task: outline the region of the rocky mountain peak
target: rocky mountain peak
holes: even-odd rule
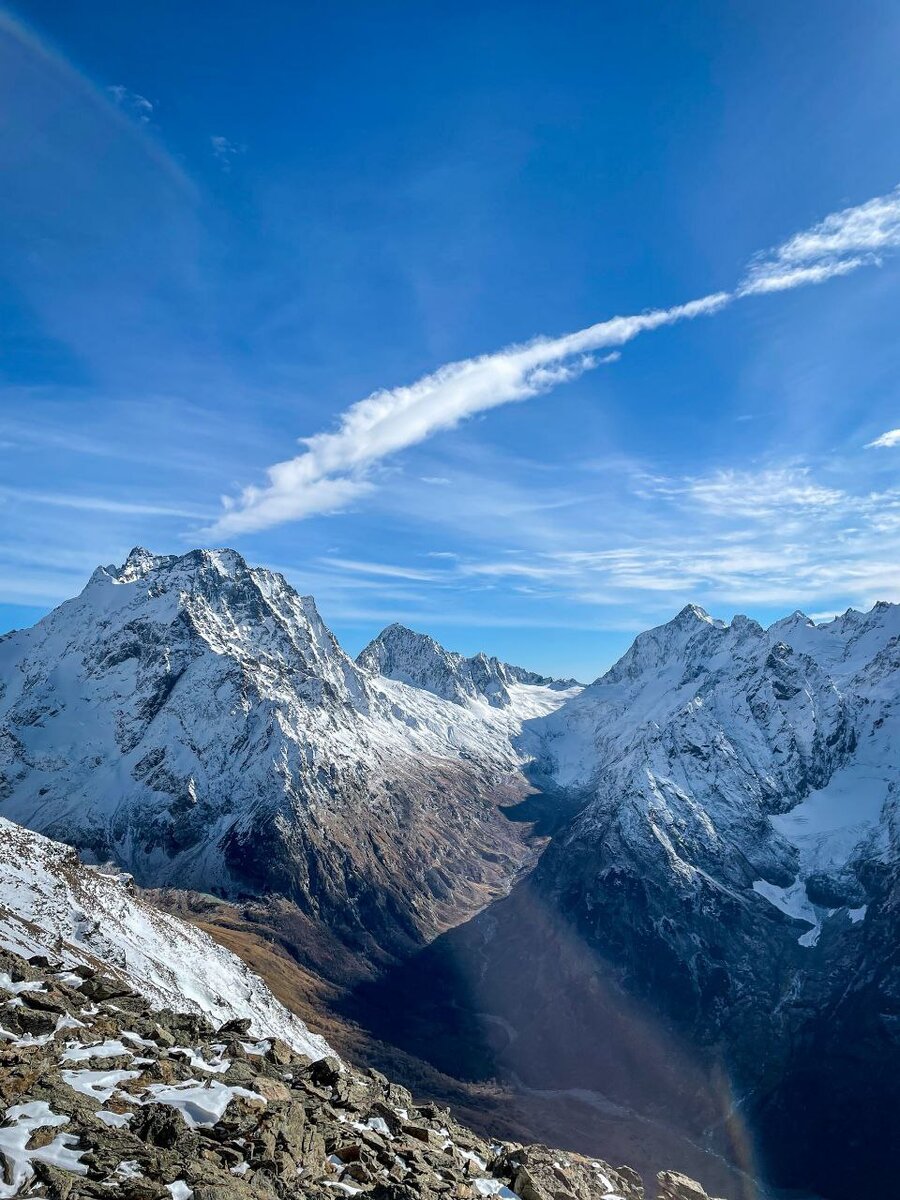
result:
[[[181,555],[156,555],[142,547],[135,547],[120,568],[113,565],[97,569],[82,594],[69,604],[79,610],[78,623],[86,642],[106,643],[123,634],[128,642],[139,627],[151,642],[192,644],[191,655],[208,650],[240,665],[251,688],[266,688],[272,672],[320,680],[329,694],[341,702],[367,706],[365,681],[322,621],[312,597],[300,597],[282,575],[262,568],[250,567],[241,555],[232,549],[196,549]],[[46,621],[64,623],[56,615],[66,613],[66,624],[75,624],[65,605]]]
[[[454,651],[447,650],[431,637],[396,623],[389,626],[362,650],[357,659],[357,665],[368,671],[426,690],[442,698],[461,705],[480,700],[500,709],[511,704],[510,686],[519,683],[550,687],[553,680],[480,653],[468,658]]]

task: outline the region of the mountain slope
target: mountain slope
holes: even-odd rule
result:
[[[322,622],[311,598],[300,598],[279,574],[249,567],[234,551],[197,551],[181,556],[156,556],[136,548],[122,567],[99,567],[82,593],[34,626],[0,639],[0,810],[8,818],[71,842],[98,861],[113,859],[146,885],[176,884],[227,895],[276,892],[373,951],[406,947],[464,916],[509,881],[531,854],[521,828],[510,824],[497,809],[528,792],[512,742],[524,719],[561,703],[565,695],[542,686],[517,684],[515,699],[501,710],[480,702],[464,707],[360,668],[347,657]]]
[[[191,925],[156,910],[138,895],[129,876],[104,872],[80,863],[75,851],[0,818],[0,947],[23,956],[44,955],[69,972],[75,966],[104,971],[124,985],[141,993],[154,1008],[170,1007],[198,1012],[220,1024],[232,1019],[249,1019],[255,1037],[278,1037],[298,1051],[317,1059],[331,1053],[327,1044],[278,1002],[263,982],[236,957]]]

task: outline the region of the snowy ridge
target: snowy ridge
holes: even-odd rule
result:
[[[194,927],[158,911],[135,895],[128,876],[108,874],[80,863],[74,851],[0,818],[0,946],[25,958],[40,953],[69,967],[82,965],[109,970],[155,1006],[200,1012],[218,1024],[234,1018],[249,1018],[256,1037],[278,1037],[298,1051],[316,1059],[332,1053],[326,1042],[276,1000],[269,989],[241,960]]]

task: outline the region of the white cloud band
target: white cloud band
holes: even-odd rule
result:
[[[613,318],[559,338],[543,337],[493,353],[445,365],[412,385],[377,391],[348,408],[340,417],[337,430],[302,439],[303,453],[267,468],[265,485],[246,487],[237,499],[224,498],[224,512],[208,532],[213,537],[263,529],[282,522],[341,509],[368,492],[373,485],[367,474],[378,461],[455,426],[474,414],[540,394],[616,356],[594,359],[595,352],[623,345],[644,332],[717,312],[737,298],[819,283],[881,260],[881,256],[900,247],[900,188],[888,194],[833,214],[755,260],[734,292],[718,292],[675,307]],[[879,438],[873,445],[894,445]]]

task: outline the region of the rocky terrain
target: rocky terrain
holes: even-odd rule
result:
[[[211,989],[197,998],[189,968],[181,977],[187,1009],[165,1005],[157,970],[140,975],[140,942],[123,955],[121,938],[95,942],[76,924],[66,929],[59,915],[70,908],[83,874],[88,894],[100,876],[90,867],[78,868],[72,853],[4,823],[0,869],[2,892],[19,896],[29,917],[9,906],[0,915],[0,1196],[44,1196],[59,1200],[115,1195],[141,1200],[286,1200],[290,1197],[367,1194],[384,1199],[499,1196],[513,1200],[547,1200],[564,1195],[577,1200],[641,1200],[645,1192],[635,1171],[578,1155],[486,1140],[465,1129],[444,1108],[416,1105],[410,1093],[374,1071],[355,1071],[332,1055],[325,1043],[283,1012],[259,981],[251,981],[251,1013],[219,1022],[209,1013],[229,1001]],[[703,1189],[675,1172],[659,1178],[660,1200],[706,1200]],[[159,919],[174,941],[196,947],[200,936],[170,917]],[[22,941],[54,945],[54,953],[21,954]],[[101,907],[107,890],[123,885],[108,879],[98,888]],[[228,957],[210,945],[206,962]],[[115,924],[122,914],[95,910]],[[227,965],[219,974],[227,993]],[[97,951],[119,961],[105,964]],[[126,898],[125,910],[142,907]]]

